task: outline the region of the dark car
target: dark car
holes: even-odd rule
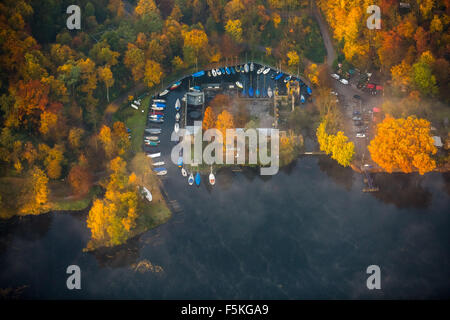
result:
[[[358,100],[361,100],[362,98],[358,95],[355,95],[352,97]]]
[[[363,125],[362,121],[356,121],[354,122],[355,126],[358,126],[359,127]]]

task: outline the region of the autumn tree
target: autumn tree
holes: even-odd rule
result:
[[[78,165],[74,165],[71,169],[68,176],[68,181],[75,195],[84,196],[89,192],[92,185],[92,176],[90,172],[86,166]]]
[[[19,211],[22,214],[37,214],[41,213],[45,209],[48,199],[48,178],[42,170],[37,167],[33,167],[28,174],[28,189],[27,195],[24,199],[25,203]]]
[[[216,121],[215,118],[214,112],[213,112],[211,107],[208,106],[205,110],[205,111],[202,123],[202,129],[205,131],[209,129],[214,128],[215,122]]]
[[[226,32],[230,34],[233,39],[238,42],[241,42],[242,40],[242,24],[240,20],[238,19],[234,20],[228,20],[225,26],[225,28]]]
[[[62,164],[62,163],[64,159],[64,149],[62,145],[55,145],[54,147],[49,150],[48,151],[45,159],[45,163],[48,177],[52,179],[57,179],[61,176]]]
[[[435,59],[429,51],[427,51],[422,53],[417,63],[413,64],[412,69],[412,78],[413,82],[416,87],[422,94],[431,96],[436,94],[438,92],[438,88],[436,84],[436,79],[432,72],[432,67],[434,63]]]
[[[109,66],[104,66],[106,67],[99,67],[98,72],[100,80],[103,82],[106,88],[106,93],[108,103],[109,101],[109,88],[113,86],[114,82],[113,74],[112,73]]]
[[[288,65],[291,66],[297,66],[299,64],[300,60],[300,59],[296,51],[289,51],[287,54],[288,61]]]
[[[145,71],[145,58],[144,51],[140,49],[132,43],[128,43],[128,48],[125,54],[124,62],[128,69],[130,69],[132,73],[134,82],[137,82],[143,78]]]
[[[395,170],[400,169],[402,172],[409,173],[417,169],[421,175],[434,169],[436,165],[435,161],[430,157],[437,152],[430,134],[430,124],[427,120],[418,118],[411,116],[405,119],[401,118],[397,119],[387,116],[382,123],[378,124],[375,138],[370,143],[368,147],[372,158],[377,164],[391,174]]]
[[[235,127],[234,123],[234,119],[231,113],[230,114],[227,110],[223,110],[217,117],[216,124],[216,129],[220,130],[223,136],[225,141],[226,134],[226,130],[229,129],[234,129]]]
[[[319,145],[321,151],[323,151],[327,154],[331,154],[331,158],[337,161],[341,166],[347,167],[351,162],[355,153],[354,148],[353,142],[348,142],[348,137],[346,137],[342,131],[339,131],[335,134],[329,134],[327,131],[327,120],[323,120],[317,129],[316,133]]]
[[[163,75],[163,73],[162,68],[160,64],[152,60],[147,60],[145,68],[144,79],[143,79],[149,89],[159,84]]]
[[[135,175],[127,175],[126,163],[121,157],[117,157],[110,161],[109,168],[111,172],[104,199],[95,201],[89,213],[87,220],[87,227],[91,230],[92,240],[87,247],[111,246],[121,244],[127,240],[136,224],[136,220],[138,216],[137,210],[138,202],[138,192]]]

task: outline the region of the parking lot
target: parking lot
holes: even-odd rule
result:
[[[344,127],[344,131],[346,135],[355,145],[355,158],[362,165],[367,163],[371,164],[370,157],[367,147],[374,134],[373,117],[373,107],[379,107],[382,103],[382,94],[375,95],[357,88],[357,76],[350,78],[348,84],[344,84],[335,78],[332,82],[342,111],[345,116]]]

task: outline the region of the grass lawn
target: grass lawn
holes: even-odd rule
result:
[[[132,153],[136,154],[142,150],[142,144],[144,132],[145,128],[148,109],[148,105],[150,97],[148,96],[142,100],[140,110],[136,110],[132,108],[127,104],[122,105],[119,111],[115,113],[113,117],[114,121],[123,121],[128,128],[132,130],[131,135],[131,145]],[[144,112],[141,111],[144,110]]]

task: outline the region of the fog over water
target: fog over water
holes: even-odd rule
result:
[[[205,176],[200,187],[188,186],[175,165],[169,165],[170,173],[163,181],[170,198],[178,201],[184,211],[174,214],[169,222],[117,248],[90,253],[82,253],[90,235],[85,222],[87,213],[51,214],[0,221],[0,288],[26,286],[19,297],[32,298],[134,298],[157,299],[215,299],[390,298],[450,298],[449,176],[437,173],[418,175],[375,175],[375,181],[380,187],[380,193],[367,194],[362,192],[363,183],[361,175],[340,167],[327,157],[300,157],[293,165],[270,177],[261,177],[258,170],[233,171],[224,169],[216,174],[216,186],[210,187]],[[72,264],[80,265],[82,273],[82,290],[66,290],[66,267]],[[373,264],[380,265],[382,290],[369,291],[366,287],[366,267]],[[147,260],[165,271],[159,273],[134,271],[130,266],[142,260]]]

